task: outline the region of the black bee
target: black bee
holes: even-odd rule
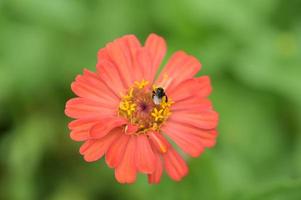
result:
[[[168,99],[163,88],[159,87],[155,89],[152,92],[152,97],[154,104],[159,105],[161,104],[162,100],[166,102],[168,101]]]

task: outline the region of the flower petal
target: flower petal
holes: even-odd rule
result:
[[[188,171],[188,168],[186,163],[183,159],[173,148],[169,148],[168,152],[165,154],[163,154],[164,162],[165,169],[167,173],[172,179],[176,181],[180,181],[183,177],[187,175]]]
[[[152,65],[151,58],[148,51],[145,49],[139,49],[141,50],[137,52],[137,61],[139,66],[141,67],[143,74],[142,76],[144,80],[149,80],[153,79],[152,74]]]
[[[137,62],[137,53],[142,47],[139,41],[135,35],[126,35],[128,36],[124,37],[125,43],[127,47],[129,50],[131,58],[132,64],[132,72],[131,72],[134,79],[132,80],[142,80],[142,78],[143,72],[141,67]]]
[[[125,134],[130,135],[137,133],[136,132],[139,128],[139,126],[132,124],[128,124],[126,125],[124,130]]]
[[[97,123],[97,119],[93,118],[91,119],[80,119],[74,120],[68,124],[69,129],[71,130],[70,137],[75,141],[82,141],[86,140],[91,139],[90,136],[89,132],[92,126],[96,124]]]
[[[103,48],[99,49],[99,50],[97,54],[98,62],[104,60],[110,61],[111,59],[106,48]]]
[[[89,134],[89,130],[73,130],[75,131],[71,131],[70,134],[70,138],[75,141],[84,141],[90,139],[91,139]]]
[[[160,65],[165,55],[167,49],[165,40],[161,37],[153,33],[149,35],[145,43],[145,47],[148,51],[151,58],[152,65],[151,66],[150,79],[147,79],[151,82],[153,81]]]
[[[203,98],[207,97],[210,93],[212,89],[211,87],[210,80],[207,76],[203,76],[203,77],[189,79],[180,83],[177,87],[175,87],[171,90],[168,91],[168,95],[172,100],[176,102],[190,98],[196,97],[197,98]]]
[[[97,117],[110,116],[114,116],[116,113],[116,107],[112,106],[113,105],[104,104],[101,102],[96,102],[88,99],[80,98],[74,98],[69,100],[68,100],[66,104],[65,113],[66,115],[72,118],[90,118]]]
[[[112,130],[109,134],[104,137],[100,139],[97,139],[89,140],[85,143],[83,144],[85,145],[84,147],[82,146],[80,150],[80,153],[85,156],[84,157],[85,161],[90,162],[92,162],[98,160],[104,155],[108,148],[112,143],[115,140],[121,135],[121,129],[119,128]]]
[[[108,88],[98,75],[88,70],[84,70],[84,74],[82,75],[78,75],[75,81],[72,83],[71,87],[73,92],[80,97],[81,97],[96,101],[109,104],[111,105],[114,104],[114,105],[118,104],[120,99]]]
[[[124,82],[119,72],[117,67],[114,64],[107,60],[101,60],[97,63],[96,67],[100,78],[101,78],[108,88],[110,88],[112,92],[113,91],[116,96],[120,97],[121,93],[123,93],[124,92],[126,88],[124,84],[122,83]]]
[[[136,157],[135,159],[136,163],[137,170],[143,173],[153,173],[155,169],[155,163],[156,159],[153,151],[151,147],[150,142],[146,135],[138,135],[140,136],[136,136],[137,144]]]
[[[84,142],[81,146],[79,150],[80,154],[83,155],[84,155],[84,154],[89,147],[96,142],[94,141],[96,140],[88,140]]]
[[[197,127],[203,129],[213,129],[217,127],[218,119],[218,113],[212,110],[194,111],[185,110],[181,111],[174,111],[170,117],[169,117],[168,121],[173,121],[179,123],[181,123]]]
[[[183,151],[193,157],[198,157],[204,150],[204,145],[208,145],[209,141],[211,146],[213,142],[214,144],[215,142],[215,138],[208,140],[207,138],[203,138],[198,135],[198,129],[195,128],[191,128],[187,126],[181,127],[181,129],[177,129],[178,125],[174,123],[170,123],[164,126],[161,130],[173,140]],[[189,132],[192,130],[194,133]],[[202,132],[202,130],[199,131]]]
[[[191,98],[187,98],[183,100],[179,101],[177,101],[172,105],[171,110],[172,112],[190,110],[190,111],[195,110],[193,111],[211,110],[212,108],[212,104],[210,100],[202,98],[198,98],[192,97]]]
[[[132,51],[129,50],[128,41],[132,39],[133,39],[133,37],[128,35],[121,38],[119,38],[112,42],[108,44],[107,43],[106,49],[112,63],[115,64],[119,71],[122,78],[125,82],[126,87],[130,87],[135,80],[134,81],[135,78],[133,74],[135,73],[135,69],[132,60],[132,54],[131,56]]]
[[[163,135],[157,132],[153,132],[151,131],[149,132],[148,133],[149,139],[150,139],[152,143],[156,148],[159,152],[164,153],[166,153],[168,150],[169,146],[170,146],[168,142],[164,137],[165,136],[161,136]]]
[[[181,123],[175,123],[171,121],[167,121],[161,130],[177,143],[178,139],[180,141],[179,142],[190,144],[189,143],[196,143],[194,147],[198,147],[197,143],[202,145],[200,146],[207,147],[211,147],[215,145],[216,141],[217,134],[216,130],[212,129],[213,130],[207,130],[201,129],[196,127]],[[191,144],[188,148],[193,147],[193,144]],[[201,151],[202,149],[198,150]],[[198,151],[197,148],[196,151]]]
[[[106,117],[98,120],[100,121],[92,127],[90,131],[90,134],[91,138],[96,139],[98,139],[103,137],[106,135],[113,129],[127,123],[125,119],[118,117]]]
[[[123,157],[121,161],[115,170],[115,177],[119,183],[133,183],[136,179],[136,172],[137,172],[135,164],[135,158],[136,144],[136,140],[134,137],[136,136],[130,136],[130,138],[125,150]]]
[[[186,54],[186,53],[182,51],[178,51],[172,55],[165,67],[163,69],[157,81],[156,80],[156,85],[163,87],[167,91],[171,90],[175,87],[180,83],[188,79],[190,79],[200,70],[201,66],[200,62],[194,57]]]
[[[161,158],[161,154],[156,150],[154,146],[152,146],[155,156],[155,169],[153,173],[149,174],[148,175],[148,183],[151,184],[156,184],[160,183],[160,181],[163,171],[163,162]]]
[[[131,136],[125,135],[127,134],[123,134],[118,138],[116,139],[109,148],[106,154],[106,162],[109,167],[114,168],[118,166],[124,154],[125,149],[130,137]]]

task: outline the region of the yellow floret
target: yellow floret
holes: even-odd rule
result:
[[[171,106],[174,102],[173,103],[170,99],[167,103],[166,100],[165,100],[163,101],[162,101],[160,105],[163,106],[161,107],[165,109],[166,108],[172,107]]]
[[[164,119],[163,111],[165,110],[161,109],[158,111],[157,108],[154,108],[153,112],[151,114],[155,119],[155,121],[159,121],[160,119]]]
[[[129,103],[131,102],[124,100],[126,101],[122,101],[119,106],[120,109],[126,112],[128,116],[131,116],[132,114],[136,109],[136,104],[132,103]]]
[[[141,89],[145,87],[145,86],[149,84],[149,81],[145,80],[143,80],[140,82],[136,81],[134,82],[139,89]]]

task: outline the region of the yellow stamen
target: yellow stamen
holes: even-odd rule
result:
[[[163,111],[165,110],[161,109],[158,111],[157,108],[154,108],[153,112],[151,114],[155,119],[155,121],[159,121],[160,119],[164,119]]]
[[[160,105],[161,105],[163,109],[171,107],[171,106],[174,102],[170,100],[167,102],[166,103],[166,99],[163,101],[162,101]]]
[[[119,106],[120,109],[126,112],[128,116],[131,116],[132,114],[136,109],[136,104],[132,103],[128,102],[130,101],[124,100],[126,101],[122,101]]]
[[[149,84],[149,81],[145,80],[143,80],[140,82],[136,81],[134,82],[139,89],[142,89]]]

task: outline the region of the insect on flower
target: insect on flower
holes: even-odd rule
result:
[[[66,104],[65,114],[75,120],[69,123],[70,136],[73,140],[83,142],[79,152],[87,162],[94,162],[104,157],[108,166],[115,169],[115,177],[119,183],[135,183],[137,173],[147,174],[149,183],[159,183],[164,170],[175,181],[181,180],[188,172],[188,166],[176,149],[196,158],[206,149],[215,145],[217,134],[218,113],[213,110],[211,102],[208,98],[211,91],[211,84],[208,76],[194,77],[201,67],[200,62],[194,57],[182,51],[178,51],[173,54],[160,74],[155,78],[156,73],[166,53],[166,44],[163,38],[155,34],[150,34],[143,46],[134,35],[126,35],[111,42],[98,51],[98,59],[95,72],[84,69],[83,75],[78,75],[71,86],[72,90],[78,97],[70,99]],[[175,149],[170,140],[179,147]]]
[[[166,103],[168,102],[168,98],[165,93],[164,89],[160,87],[156,88],[152,91],[152,97],[154,104],[159,105],[163,102],[161,101],[164,100],[162,101]]]

